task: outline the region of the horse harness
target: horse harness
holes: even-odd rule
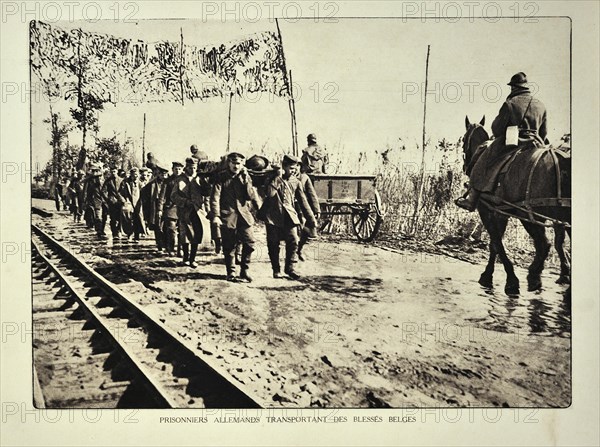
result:
[[[495,195],[483,193],[480,201],[491,210],[503,215],[520,219],[538,225],[547,227],[559,225],[570,229],[572,224],[549,217],[537,212],[533,211],[534,207],[550,206],[555,207],[571,207],[571,198],[563,197],[562,192],[561,172],[557,153],[566,158],[571,157],[567,153],[551,147],[547,147],[542,150],[534,152],[532,167],[529,172],[526,191],[525,200],[515,203],[509,202]],[[556,173],[557,185],[557,196],[545,198],[531,198],[531,189],[534,172],[542,157],[545,153],[550,153]],[[502,176],[508,169],[519,153],[527,149],[519,148],[515,153],[506,163],[500,174]],[[508,210],[515,210],[520,211],[526,214],[527,218],[508,212]],[[538,219],[549,221],[549,223],[541,222]],[[495,201],[496,205],[490,203]]]

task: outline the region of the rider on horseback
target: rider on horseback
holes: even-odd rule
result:
[[[541,101],[533,97],[528,85],[526,76],[522,71],[513,76],[508,84],[511,88],[511,92],[502,106],[498,115],[492,123],[492,131],[495,138],[489,147],[483,151],[479,159],[475,161],[470,174],[470,188],[467,195],[456,200],[456,205],[469,211],[475,211],[481,193],[493,193],[497,184],[497,178],[505,163],[514,153],[514,148],[530,148],[541,147],[547,144],[546,109]],[[518,132],[518,141],[510,142],[512,131]]]

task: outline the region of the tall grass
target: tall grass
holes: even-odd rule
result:
[[[435,145],[429,144],[425,152],[424,174],[420,173],[422,152],[416,144],[411,151],[400,139],[398,144],[372,153],[361,153],[349,157],[340,147],[338,151],[329,151],[332,173],[376,174],[376,186],[382,198],[385,215],[378,239],[414,243],[416,247],[429,244],[444,243],[470,248],[474,245],[485,248],[489,239],[481,223],[478,213],[470,213],[457,207],[453,201],[465,192],[464,184],[468,179],[463,171],[462,145],[460,141],[454,144],[443,141]],[[504,239],[506,250],[521,263],[529,263],[534,253],[534,247],[528,234],[516,219],[510,219]],[[338,218],[332,227],[334,231],[351,233],[349,219]],[[556,254],[552,251],[549,261],[552,265],[557,263]],[[421,198],[418,202],[421,178],[423,182]],[[551,242],[554,233],[550,230],[548,236]]]

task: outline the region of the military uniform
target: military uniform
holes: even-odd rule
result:
[[[73,216],[75,222],[80,222],[83,214],[85,201],[84,198],[84,172],[80,170],[77,175],[73,176],[69,185],[69,191],[71,195],[71,199],[70,210]]]
[[[254,188],[250,177],[244,167],[239,174],[235,174],[229,169],[216,175],[211,197],[211,214],[213,221],[220,222],[222,244],[228,279],[233,279],[235,275],[235,267],[234,263],[236,246],[238,242],[242,244],[241,265],[241,272],[240,277],[249,280],[248,272],[255,241],[252,228],[255,222],[251,211],[253,206],[259,208],[259,198]],[[227,160],[243,159],[243,155],[236,153],[230,153]]]
[[[199,244],[202,240],[203,234],[203,228],[198,214],[203,212],[204,197],[210,194],[210,187],[206,181],[197,176],[190,177],[185,173],[180,176],[177,179],[171,193],[171,200],[176,204],[178,220],[180,242],[183,250],[184,262],[189,261],[190,266],[195,267],[195,258]]]
[[[295,207],[297,203],[301,212],[305,216],[308,226],[316,227],[316,219],[303,191],[300,181],[296,176],[286,177],[286,174],[274,177],[266,186],[266,200],[264,205],[264,219],[267,226],[267,239],[268,251],[274,276],[278,277],[281,271],[279,255],[280,251],[280,242],[285,240],[286,246],[285,267],[284,272],[294,279],[299,278],[294,269],[294,265],[297,261],[298,239],[298,229],[301,222]],[[284,166],[290,163],[299,163],[298,158],[286,156],[283,161]]]
[[[303,151],[301,159],[301,171],[304,173],[311,173],[320,174],[325,173],[326,155],[325,151],[317,144],[317,138],[315,134],[309,134],[307,137],[308,146]]]
[[[146,230],[141,206],[140,197],[141,186],[139,180],[130,175],[130,177],[123,181],[119,189],[120,200],[122,204],[121,215],[121,224],[123,232],[129,237],[134,234],[134,240],[139,240],[141,234],[145,234]]]
[[[121,204],[119,194],[119,188],[121,181],[116,176],[112,176],[108,179],[107,179],[104,185],[107,202],[108,212],[110,219],[111,232],[113,237],[118,237],[120,232],[120,226]]]
[[[505,135],[508,126],[519,126],[519,148],[534,147],[540,147],[544,145],[547,135],[546,109],[543,103],[538,99],[533,97],[528,88],[522,88],[514,91],[509,95],[492,124],[492,131],[495,137],[489,148],[483,152],[481,156],[474,165],[471,174],[471,184],[473,188],[483,192],[494,192],[499,172],[504,164],[514,152],[506,148]]]
[[[320,213],[320,207],[319,200],[312,182],[308,174],[300,173],[298,178],[303,192],[305,195],[310,208],[316,218]],[[316,227],[307,225],[307,222],[298,206],[296,206],[301,221],[300,234],[298,246],[298,256],[300,260],[304,260],[302,253],[303,248],[308,242],[308,240],[316,236]]]
[[[158,175],[142,188],[141,195],[143,213],[147,224],[148,229],[154,231],[156,245],[159,251],[166,247],[165,233],[163,230],[161,199],[165,192],[166,186],[166,181],[159,172]]]
[[[547,116],[544,104],[538,99],[533,97],[528,87],[526,74],[519,72],[513,76],[508,84],[511,88],[511,92],[502,106],[492,125],[492,131],[495,138],[488,147],[483,150],[478,157],[467,170],[470,176],[470,188],[467,195],[456,200],[456,205],[469,211],[475,211],[481,192],[491,193],[495,191],[500,173],[505,164],[515,152],[516,149],[524,149],[540,147],[547,143]],[[518,144],[516,148],[508,148],[506,144],[506,131],[509,126],[518,126]]]
[[[101,178],[100,170],[93,169],[92,174],[86,182],[85,191],[85,202],[90,222],[100,239],[106,237],[104,230],[107,217],[107,201],[103,189],[102,176]]]
[[[176,186],[178,175],[172,174],[165,182],[165,188],[160,193],[158,207],[162,210],[163,230],[165,234],[165,242],[168,256],[173,254],[178,244],[178,222],[177,207],[171,198],[173,190]],[[174,162],[172,167],[183,167],[182,163]]]

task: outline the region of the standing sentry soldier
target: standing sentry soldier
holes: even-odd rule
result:
[[[511,126],[518,126],[518,143],[517,148],[531,148],[540,147],[549,143],[547,139],[547,113],[544,104],[531,93],[525,73],[519,72],[513,76],[508,84],[511,86],[511,91],[492,124],[494,139],[489,147],[485,149],[479,158],[474,164],[470,173],[470,188],[466,197],[461,197],[455,201],[456,205],[469,211],[474,211],[477,206],[481,193],[493,193],[496,187],[497,178],[506,161],[515,152],[506,146],[506,131]]]
[[[303,151],[301,158],[301,169],[303,173],[314,174],[322,174],[326,172],[327,156],[325,150],[320,147],[317,142],[317,137],[313,132],[307,136],[307,146]]]

